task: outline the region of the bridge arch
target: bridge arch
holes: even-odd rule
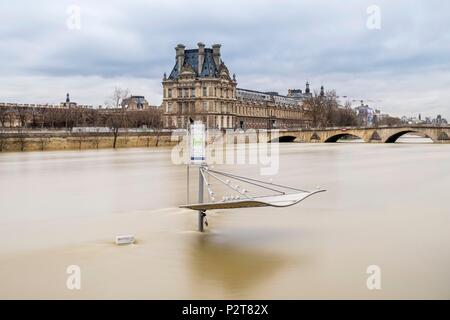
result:
[[[394,143],[402,136],[409,133],[415,133],[430,139],[434,142],[435,142],[433,138],[428,135],[427,135],[422,132],[414,130],[403,130],[389,136],[385,141],[385,143]]]
[[[437,139],[437,140],[441,141],[450,140],[450,138],[448,134],[444,132],[441,132]]]
[[[332,143],[336,142],[340,139],[346,137],[352,137],[357,138],[363,140],[365,140],[364,139],[354,134],[350,133],[338,133],[340,134],[336,134],[329,137],[323,142],[328,143]]]
[[[275,138],[269,141],[270,143],[277,142],[281,143],[294,142],[297,137],[290,135],[286,135]]]

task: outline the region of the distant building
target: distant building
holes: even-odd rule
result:
[[[122,108],[129,110],[141,110],[146,109],[149,107],[149,103],[147,101],[144,96],[135,96],[131,96],[123,99],[121,103]]]
[[[376,108],[373,117],[372,124],[375,125],[376,125],[385,121],[390,118],[390,115],[388,114],[382,113],[381,110],[377,109]]]
[[[422,120],[422,117],[419,113],[419,117],[408,117],[404,116],[401,118],[401,122],[407,124],[423,124],[440,125],[444,125],[448,124],[447,120],[440,115],[438,115],[434,118],[432,118],[428,116],[425,117],[425,120]]]
[[[280,95],[276,92],[264,92],[253,90],[237,88],[237,83],[235,75],[230,76],[230,72],[221,58],[221,44],[216,44],[207,49],[203,43],[198,43],[198,48],[186,50],[184,45],[179,44],[176,48],[176,59],[175,64],[169,76],[165,74],[162,82],[163,92],[164,126],[170,128],[186,128],[191,120],[202,120],[208,128],[259,128],[263,129],[297,127],[304,127],[309,124],[302,107],[302,99],[307,96],[297,89],[293,89],[287,96]],[[309,95],[309,82],[306,89]]]
[[[306,87],[304,92],[303,93],[302,89],[288,89],[288,93],[287,96],[290,97],[302,100],[307,98],[312,97],[312,93],[310,91],[310,86],[309,82],[306,82]],[[323,85],[321,88],[321,93],[323,90]]]
[[[69,93],[66,94],[66,98],[65,102],[61,102],[60,106],[63,107],[70,108],[77,107],[77,103],[76,102],[72,102],[70,101],[70,97]]]
[[[438,125],[448,124],[447,120],[440,115],[437,115],[436,120],[435,118],[432,122]]]
[[[357,113],[358,122],[362,125],[369,126],[374,124],[375,114],[375,110],[368,106],[363,103],[365,102],[361,100],[361,105],[355,108],[355,110]]]

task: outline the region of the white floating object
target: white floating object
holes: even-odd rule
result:
[[[115,241],[116,245],[121,245],[132,244],[135,242],[135,238],[134,235],[118,235],[120,236],[116,236]]]

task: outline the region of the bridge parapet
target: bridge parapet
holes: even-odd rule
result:
[[[444,126],[416,125],[404,126],[388,126],[366,127],[353,127],[313,129],[314,128],[285,130],[279,132],[280,137],[289,137],[296,142],[337,142],[341,137],[352,136],[362,139],[364,142],[375,143],[393,143],[400,137],[409,133],[415,133],[429,138],[436,143],[450,143],[450,126]],[[285,138],[283,139],[288,141],[290,140]]]

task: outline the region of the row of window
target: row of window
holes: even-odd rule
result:
[[[235,112],[236,108],[236,107],[229,104],[218,102],[213,102],[203,101],[202,104],[202,112],[211,112],[224,113]],[[167,102],[166,108],[166,112],[169,113],[175,112],[180,109],[174,109],[174,106],[177,106],[182,109],[180,110],[182,113],[186,112],[188,104],[182,103],[175,103],[171,102]],[[192,113],[195,111],[194,104],[189,104],[189,109]]]
[[[242,100],[259,101],[265,101],[269,102],[273,100],[275,103],[290,106],[297,106],[298,104],[298,99],[294,99],[294,98],[275,95],[271,95],[262,93],[254,92],[250,92],[242,90],[237,90],[236,96]]]
[[[202,112],[230,113],[248,116],[256,116],[261,117],[270,116],[282,118],[290,118],[294,119],[302,117],[303,115],[301,112],[288,110],[281,110],[260,108],[250,107],[240,105],[238,106],[229,104],[229,103],[202,101]],[[176,112],[173,102],[167,102],[166,112],[169,113]],[[188,112],[187,105],[184,103],[176,103],[177,106],[178,104],[181,108],[180,112],[184,113]],[[190,104],[189,110],[190,114],[195,112],[195,108],[193,104]]]
[[[229,116],[204,116],[199,118],[206,124],[208,128],[240,128],[244,129],[255,128],[267,128],[269,124],[266,120],[262,120],[247,118],[240,118]],[[284,120],[282,119],[277,121],[272,119],[270,126],[272,128],[289,128],[308,127],[308,123],[303,120]],[[168,127],[174,126],[172,127],[185,128],[189,123],[189,117],[185,116],[173,116],[165,118],[165,125]]]
[[[233,98],[235,97],[233,89],[229,89],[212,87],[203,87],[202,90],[202,96],[205,97],[210,96],[210,97]],[[177,97],[180,98],[180,97],[185,98],[192,98],[196,97],[196,95],[195,88],[178,88],[177,91]],[[169,98],[173,98],[174,96],[173,89],[169,88],[167,90],[167,95],[165,95]]]

